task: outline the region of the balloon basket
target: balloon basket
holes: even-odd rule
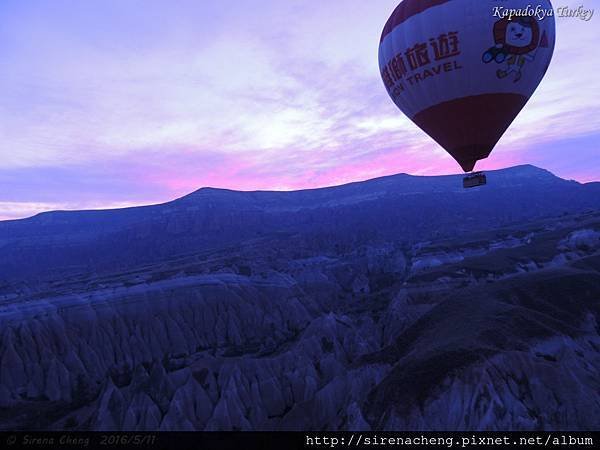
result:
[[[487,181],[486,175],[482,172],[478,172],[476,173],[470,174],[463,179],[463,188],[471,188],[479,186],[486,185]]]

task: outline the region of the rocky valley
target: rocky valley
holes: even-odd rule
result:
[[[292,192],[239,192],[205,188],[168,204],[109,211],[49,212],[24,220],[0,222],[0,429],[145,430],[590,430],[600,426],[600,183],[578,184],[529,165],[488,173],[489,186],[464,191],[458,176],[430,177],[394,176],[331,188]]]

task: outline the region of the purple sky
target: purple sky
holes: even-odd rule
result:
[[[381,29],[398,0],[200,0],[162,1],[154,0],[1,0],[0,11],[0,220],[28,216],[44,210],[117,207],[166,201],[204,186],[244,189],[293,189],[331,185],[402,172],[417,174],[444,174],[460,172],[459,165],[396,109],[384,90],[377,67],[377,50]],[[538,91],[493,152],[478,168],[490,169],[528,163],[549,169],[559,176],[584,181],[600,180],[600,90],[598,50],[600,31],[600,11],[589,22],[557,17],[557,44],[552,64]],[[582,4],[568,0],[556,6]]]

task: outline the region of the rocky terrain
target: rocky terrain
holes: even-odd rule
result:
[[[415,177],[400,175],[332,188],[293,192],[238,192],[204,188],[172,203],[124,210],[44,213],[26,220],[0,222],[0,429],[185,430],[489,430],[600,429],[600,183],[581,184],[563,180],[535,167],[523,166],[489,173],[489,186],[463,191],[460,177]]]

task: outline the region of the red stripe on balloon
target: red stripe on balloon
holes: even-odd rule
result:
[[[452,0],[403,0],[396,8],[388,20],[383,30],[380,42],[384,40],[387,35],[391,33],[393,29],[413,16],[418,14],[430,8],[447,2]]]
[[[524,95],[507,93],[486,94],[461,98],[442,103],[423,110],[414,116],[412,120],[448,152],[461,166],[465,172],[473,170],[476,161],[487,157],[503,134],[526,103],[528,99]]]

